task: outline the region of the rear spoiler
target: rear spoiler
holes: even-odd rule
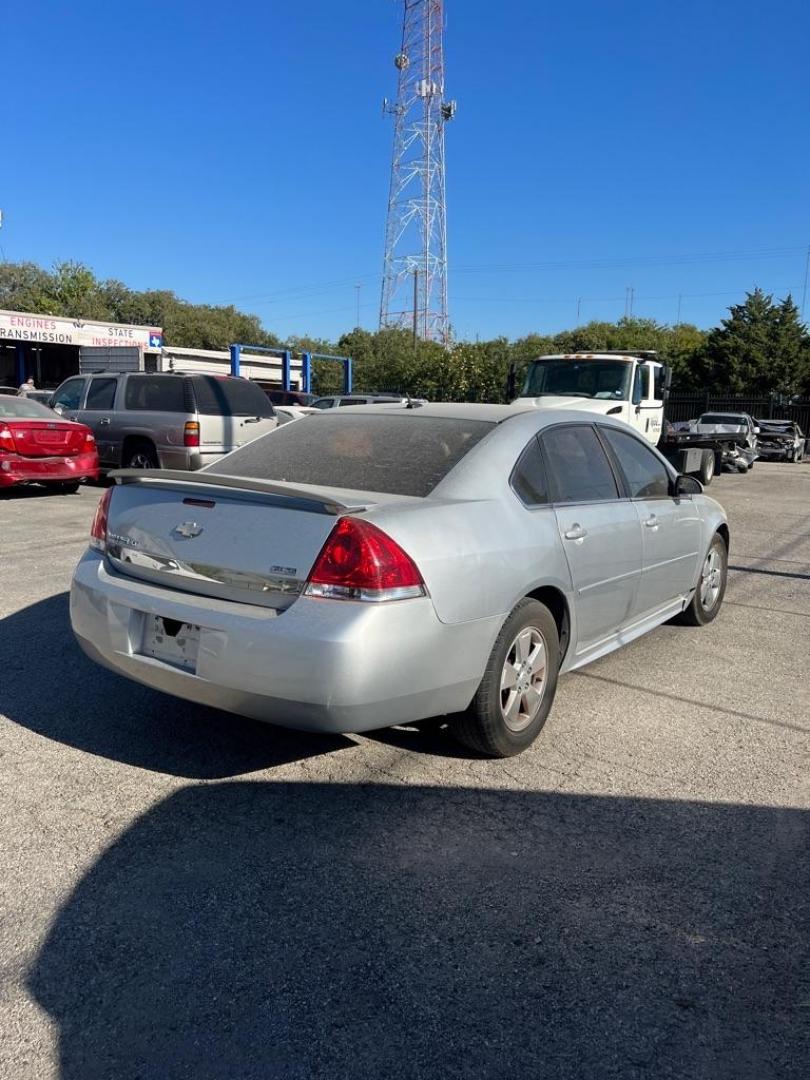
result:
[[[308,490],[270,481],[202,472],[175,470],[160,470],[122,469],[112,471],[108,474],[118,485],[139,484],[172,490],[178,487],[243,491],[266,497],[270,501],[297,504],[293,508],[309,512],[337,516],[366,509],[366,504],[345,504],[330,498],[321,497]]]

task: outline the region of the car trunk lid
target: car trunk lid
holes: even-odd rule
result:
[[[87,429],[80,425],[65,421],[53,420],[9,419],[3,421],[3,426],[11,433],[18,456],[31,458],[75,456],[87,447]]]
[[[110,503],[107,538],[107,556],[114,570],[129,576],[180,590],[284,610],[302,593],[312,567],[339,515],[365,509],[363,503],[336,500],[329,495],[282,484],[195,472],[162,471],[153,475],[126,469],[112,474],[118,483]]]

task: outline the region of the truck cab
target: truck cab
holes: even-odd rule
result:
[[[659,444],[663,431],[664,408],[671,377],[670,370],[652,351],[622,352],[605,351],[592,353],[573,353],[542,356],[530,363],[522,390],[515,403],[530,404],[545,408],[586,410],[601,415],[617,416],[634,428],[653,445]]]

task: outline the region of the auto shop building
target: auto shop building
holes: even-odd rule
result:
[[[86,371],[111,370],[158,370],[163,341],[162,328],[99,322],[22,312],[0,311],[0,386],[19,386],[31,375],[39,389],[54,389],[68,376]]]

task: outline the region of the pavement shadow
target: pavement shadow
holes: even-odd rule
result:
[[[148,812],[102,855],[58,914],[29,976],[29,990],[58,1026],[61,1080],[181,1080],[352,1078],[688,1078],[692,1080],[792,1080],[806,1075],[808,1023],[808,815],[807,811],[557,794],[384,786],[234,782],[188,786]]]
[[[155,771],[192,779],[221,779],[292,762],[356,745],[344,736],[301,733],[272,726],[165,695],[115,675],[88,660],[77,645],[70,629],[68,595],[65,591],[0,619],[0,714],[44,736],[94,754]]]

